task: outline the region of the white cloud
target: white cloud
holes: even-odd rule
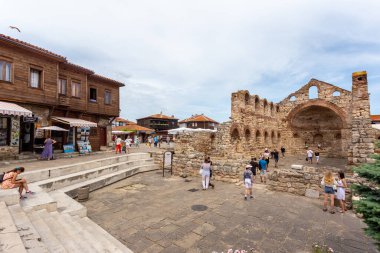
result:
[[[380,115],[379,94],[377,87],[380,78],[370,78],[377,72],[380,61],[380,33],[378,27],[380,17],[377,12],[380,6],[379,1],[328,1],[324,0],[304,1],[299,0],[271,1],[172,0],[160,1],[147,0],[133,1],[80,1],[68,0],[63,2],[42,0],[20,1],[15,0],[2,3],[2,14],[0,18],[0,32],[35,44],[67,56],[69,60],[126,83],[127,87],[122,89],[122,116],[133,119],[160,112],[183,118],[195,113],[204,113],[220,121],[228,119],[230,112],[230,93],[240,89],[249,89],[251,93],[277,102],[313,78],[333,83],[351,90],[351,72],[366,69],[369,73],[372,112]],[[8,29],[9,24],[19,26],[23,33],[18,34]]]

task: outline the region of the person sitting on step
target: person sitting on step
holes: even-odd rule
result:
[[[23,172],[24,172],[25,168],[23,167],[16,167],[16,168],[12,170],[5,173],[3,177],[3,182],[2,180],[1,187],[2,189],[6,189],[19,188],[20,199],[23,199],[28,197],[26,196],[22,196],[22,193],[25,188],[26,193],[30,194],[34,193],[28,189],[28,187],[27,182],[25,178],[19,179],[17,179],[17,176]]]

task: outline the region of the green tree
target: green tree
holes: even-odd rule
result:
[[[364,164],[354,169],[354,171],[358,173],[359,176],[368,180],[368,183],[364,184],[356,184],[352,185],[352,187],[354,194],[359,195],[360,198],[361,199],[353,202],[355,208],[357,212],[362,214],[365,222],[368,226],[365,230],[366,234],[370,236],[376,240],[378,248],[380,249],[380,182],[380,155],[377,154],[372,157],[375,159],[375,163]],[[375,145],[380,149],[380,141]]]

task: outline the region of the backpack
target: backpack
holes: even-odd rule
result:
[[[0,174],[0,183],[4,182],[3,181],[4,175],[5,177],[5,172],[4,172]]]

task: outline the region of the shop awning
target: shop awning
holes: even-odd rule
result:
[[[0,101],[0,114],[7,115],[21,116],[32,117],[32,112],[16,104],[12,103],[4,102]]]
[[[112,131],[112,134],[117,135],[125,135],[135,132],[133,131]]]
[[[57,131],[61,131],[68,132],[69,130],[56,126],[48,126],[46,127],[39,128],[37,129],[44,130]]]
[[[65,124],[70,125],[70,127],[97,127],[97,123],[92,122],[80,119],[75,118],[57,117],[52,117],[52,120]]]

